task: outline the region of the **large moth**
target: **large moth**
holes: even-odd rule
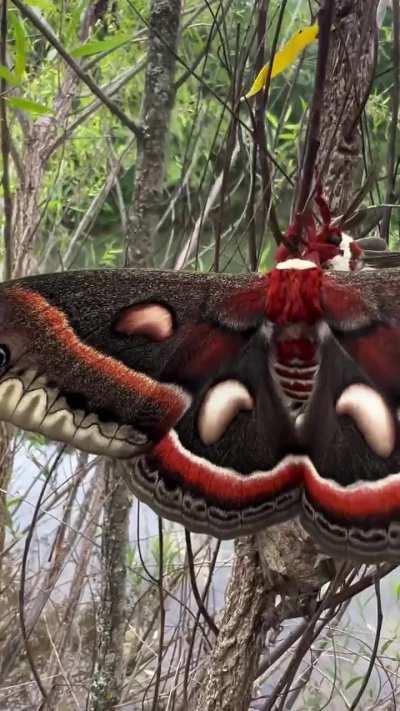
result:
[[[297,515],[327,553],[367,561],[400,557],[400,446],[398,410],[400,403],[400,270],[357,271],[361,250],[349,241],[350,271],[327,271],[343,251],[345,238],[325,220],[318,229],[311,217],[303,225],[292,227],[278,251],[276,268],[264,275],[233,276],[132,269],[65,273],[14,280],[0,286],[0,419],[93,453],[131,460],[131,485],[136,494],[164,516],[181,522],[190,529],[226,538],[252,532]]]

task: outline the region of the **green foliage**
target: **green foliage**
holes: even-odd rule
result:
[[[52,109],[40,103],[27,99],[20,97],[9,97],[7,100],[10,107],[15,109],[19,109],[29,114],[35,115],[40,114],[40,115],[52,113]]]
[[[223,267],[232,271],[243,270],[250,222],[246,210],[252,178],[251,155],[251,121],[248,105],[242,102],[238,108],[241,127],[239,156],[230,170],[222,205],[219,194],[203,220],[202,216],[211,190],[226,166],[228,138],[231,124],[232,82],[236,71],[237,94],[241,97],[254,78],[255,44],[248,41],[254,31],[254,18],[246,0],[234,0],[224,18],[218,5],[212,13],[194,0],[185,3],[177,69],[177,88],[165,167],[165,189],[157,209],[157,220],[163,218],[155,235],[156,263],[171,265],[197,221],[201,222],[199,244],[188,266],[212,268],[215,235],[222,230]],[[60,142],[42,179],[42,215],[38,229],[37,256],[44,260],[40,269],[121,265],[125,243],[120,209],[129,211],[135,178],[136,144],[126,147],[133,136],[103,105],[84,118],[96,100],[86,85],[70,84],[74,95],[72,110],[59,121],[57,112],[61,98],[59,90],[69,71],[52,46],[13,7],[9,7],[10,65],[0,68],[0,76],[8,83],[7,102],[10,114],[18,110],[30,124],[44,119],[55,122],[55,136]],[[87,0],[70,0],[61,4],[43,0],[29,3],[105,92],[128,73],[133,74],[113,98],[127,115],[138,122],[145,83],[146,28],[140,16],[148,16],[148,2],[130,0],[109,4],[106,13],[95,22],[86,40],[80,41],[82,20],[91,5]],[[268,148],[274,158],[272,192],[282,230],[289,220],[293,189],[287,178],[295,180],[314,79],[316,42],[306,49],[299,73],[296,62],[272,80],[265,123]],[[367,168],[381,166],[364,206],[382,203],[390,111],[392,40],[391,14],[388,10],[379,35],[378,67],[366,114],[369,151],[366,155]],[[301,27],[313,23],[318,7],[317,3],[288,1],[277,47],[281,47]],[[122,159],[118,183],[112,187],[92,222],[83,231],[70,262],[63,263],[72,237],[106,182],[112,165]],[[261,268],[271,266],[274,248],[269,230],[261,237]],[[280,2],[272,0],[267,31],[267,57],[275,35]],[[19,122],[11,119],[13,144],[23,152],[25,133]],[[392,243],[398,239],[398,219],[392,219]],[[255,174],[256,194],[260,196],[260,174]],[[17,175],[12,171],[12,185],[17,186]],[[358,179],[363,182],[363,168]]]
[[[70,54],[76,58],[90,56],[116,49],[126,45],[133,40],[131,36],[124,33],[117,33],[109,38],[102,40],[97,40],[89,41],[83,45],[71,50]]]

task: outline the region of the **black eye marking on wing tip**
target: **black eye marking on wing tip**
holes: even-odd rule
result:
[[[10,362],[10,351],[8,347],[4,344],[0,344],[0,371],[4,371],[6,369]]]

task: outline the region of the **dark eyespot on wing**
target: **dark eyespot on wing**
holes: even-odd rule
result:
[[[6,369],[10,362],[10,351],[7,345],[3,344],[0,344],[0,372],[5,370]]]

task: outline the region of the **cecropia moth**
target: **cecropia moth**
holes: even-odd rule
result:
[[[326,552],[367,562],[400,557],[400,432],[398,414],[400,402],[400,270],[359,270],[361,249],[329,224],[322,205],[322,227],[316,229],[312,217],[290,229],[278,251],[276,267],[266,274],[235,276],[123,269],[37,276],[4,283],[0,288],[0,419],[96,454],[131,460],[131,485],[136,494],[163,515],[197,531],[225,538],[252,532],[300,514],[303,524]],[[340,258],[344,243],[349,253],[350,272],[326,270]]]

